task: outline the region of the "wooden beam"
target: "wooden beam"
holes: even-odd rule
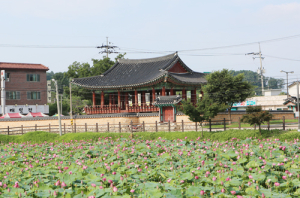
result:
[[[102,91],[101,94],[101,108],[103,108],[105,103],[104,98],[104,91]]]
[[[93,106],[97,105],[96,104],[96,96],[95,91],[92,92],[92,96]]]

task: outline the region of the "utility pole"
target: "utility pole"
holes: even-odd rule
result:
[[[55,84],[56,88],[56,95],[57,105],[58,115],[59,127],[59,131],[61,137],[62,135],[61,120],[61,114],[59,104],[59,98],[58,89],[58,85],[56,80],[52,79],[52,80]]]
[[[71,129],[72,131],[71,132],[73,133],[73,123],[72,108],[72,88],[71,84],[72,85],[70,80],[69,84],[70,94],[70,111],[71,125]]]
[[[253,57],[253,61],[254,60],[257,58],[261,59],[260,60],[260,68],[258,68],[257,73],[261,75],[261,81],[262,91],[262,95],[264,95],[264,87],[263,74],[265,73],[265,69],[262,66],[262,60],[265,58],[263,57],[262,56],[261,50],[260,43],[258,43],[259,45],[259,52],[253,52],[245,54],[246,55],[259,55],[259,57]]]
[[[119,48],[116,46],[111,45],[109,44],[114,44],[108,41],[108,37],[106,37],[106,45],[98,46],[95,48],[99,48],[103,49],[104,47],[104,50],[98,53],[106,53],[106,57],[108,58],[108,55],[112,53],[117,53],[117,54],[120,52],[116,52],[115,49],[115,48]]]
[[[61,114],[63,112],[62,109],[62,101],[63,95],[61,93],[60,97],[61,95],[61,110],[60,108]]]
[[[287,99],[289,94],[288,89],[288,73],[294,73],[294,71],[291,71],[289,72],[281,70],[280,72],[286,73],[287,77],[287,86],[286,84],[287,88]]]

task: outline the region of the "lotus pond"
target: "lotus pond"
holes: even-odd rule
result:
[[[99,138],[99,141],[73,141],[66,143],[55,142],[51,143],[33,144],[29,142],[20,144],[14,143],[0,145],[0,197],[72,197],[76,198],[83,197],[168,197],[172,198],[181,197],[300,197],[299,162],[300,146],[298,140],[287,142],[282,142],[276,139],[270,140],[249,139],[241,140],[234,138],[230,141],[222,142],[197,139],[190,139],[166,140],[162,138],[155,140],[128,139],[122,138],[115,140],[111,138]]]

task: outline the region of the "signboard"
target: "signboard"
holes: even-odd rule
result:
[[[146,105],[149,106],[150,104],[150,93],[145,93]]]
[[[233,107],[241,107],[252,106],[256,106],[256,101],[254,100],[250,100],[252,101],[245,101],[237,103],[235,103],[234,102]]]
[[[138,106],[141,106],[141,95],[142,94],[138,93]]]
[[[47,114],[49,114],[49,105],[17,105],[18,106],[12,105],[6,105],[5,108],[5,113],[15,113],[28,114],[30,112],[35,112],[33,113],[39,112]],[[1,105],[0,114],[2,114],[2,107]]]

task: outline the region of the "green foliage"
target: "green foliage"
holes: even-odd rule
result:
[[[225,104],[228,106],[229,114],[229,118],[231,121],[231,115],[230,111],[233,104],[234,103],[242,101],[251,96],[254,95],[254,89],[253,85],[245,81],[244,80],[244,74],[238,74],[237,76],[233,76],[227,69],[223,69],[222,71],[216,71],[206,76],[207,84],[203,89],[205,94],[203,95],[208,94],[210,98],[212,98],[213,102],[220,104]]]
[[[240,70],[238,71],[230,70],[230,73],[234,76],[236,76],[240,74],[244,74],[244,81],[251,83],[255,88],[256,95],[262,96],[261,87],[261,77],[258,73],[248,70]],[[279,89],[283,88],[284,83],[284,79],[281,79],[283,78],[278,79],[271,77],[265,77],[265,76],[263,77],[264,83],[264,87],[270,89]]]
[[[272,118],[272,114],[269,113],[269,111],[262,111],[262,110],[261,106],[248,106],[246,110],[246,113],[241,119],[242,122],[249,123],[250,125],[254,125],[255,124],[259,126],[259,132],[261,132],[261,124],[265,123],[266,122],[271,120]]]
[[[132,133],[98,133],[94,132],[76,133],[70,133],[60,136],[57,134],[39,131],[35,132],[30,132],[23,135],[0,135],[0,143],[7,143],[12,142],[21,143],[31,141],[31,143],[41,143],[45,141],[50,142],[56,142],[54,141],[63,142],[61,141],[68,142],[72,140],[91,140],[95,141],[99,138],[111,137],[114,140],[121,138],[128,138]],[[297,138],[300,139],[300,133],[296,131],[284,131],[276,129],[270,131],[266,130],[261,130],[261,135],[258,130],[249,129],[239,130],[234,129],[230,129],[225,131],[211,132],[205,132],[204,130],[204,135],[202,139],[209,139],[212,141],[226,141],[235,138],[242,140],[249,138],[253,138],[257,137],[261,139],[270,139],[274,138],[279,139],[282,141],[292,141]],[[164,139],[172,140],[183,139],[186,137],[195,140],[200,136],[200,132],[192,132],[159,132],[155,133],[151,132],[135,132],[134,135],[135,138],[143,140],[154,140],[160,137]]]
[[[286,95],[286,92],[282,92],[278,95]]]

